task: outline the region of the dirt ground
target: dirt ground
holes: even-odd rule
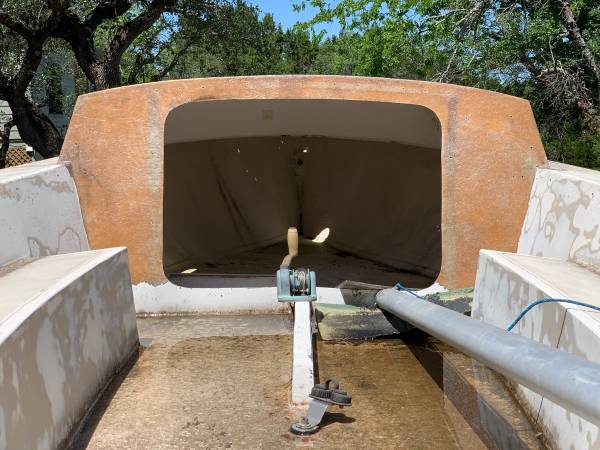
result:
[[[74,449],[278,449],[304,447],[331,449],[363,448],[368,449],[470,449],[489,448],[448,401],[435,378],[422,365],[412,347],[399,340],[365,342],[360,344],[320,342],[317,347],[318,370],[321,380],[331,377],[340,379],[343,388],[353,395],[353,407],[329,409],[319,433],[298,438],[287,431],[300,412],[289,405],[292,337],[285,326],[280,328],[280,334],[265,336],[201,336],[207,333],[206,319],[194,337],[194,322],[187,322],[187,332],[179,341],[171,331],[183,325],[175,323],[186,318],[171,318],[161,323],[159,319],[141,319],[140,334],[150,345],[141,351],[138,358],[109,388],[74,442]],[[239,327],[247,322],[238,318],[233,323],[225,316],[222,323],[216,318],[211,319],[214,323],[231,324],[231,334],[239,334]],[[256,318],[251,327],[257,327]]]

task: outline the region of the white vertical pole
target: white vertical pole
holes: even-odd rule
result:
[[[312,341],[311,316],[312,307],[310,302],[296,302],[294,306],[294,323],[293,346],[292,388],[291,396],[292,404],[297,405],[306,404],[310,400],[308,396],[314,384],[314,371]]]

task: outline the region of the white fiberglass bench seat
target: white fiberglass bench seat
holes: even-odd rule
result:
[[[473,317],[505,329],[528,304],[543,298],[556,298],[574,300],[600,307],[600,275],[574,262],[559,259],[482,250],[480,254],[473,304]],[[600,364],[600,312],[581,306],[561,302],[541,304],[533,308],[523,317],[512,331],[534,340],[585,358]],[[600,448],[600,430],[594,425],[520,385],[518,391],[531,415],[545,431],[558,448]],[[589,445],[595,441],[597,445]]]
[[[73,430],[112,376],[130,357],[137,348],[138,338],[126,248],[118,248],[49,256],[35,260],[0,277],[0,449],[34,448],[41,449],[59,448],[65,445]]]
[[[82,218],[76,186],[65,164],[59,163],[53,159],[0,170],[0,267],[23,258],[36,258],[50,255],[90,250]]]

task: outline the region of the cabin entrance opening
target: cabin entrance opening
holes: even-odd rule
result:
[[[246,287],[275,286],[275,273],[287,251],[286,236],[288,227],[296,227],[300,234],[299,256],[294,261],[295,267],[307,267],[316,272],[318,286],[335,287],[346,280],[389,286],[399,282],[412,287],[426,287],[435,281],[441,266],[441,133],[439,120],[429,109],[414,105],[372,102],[329,100],[229,100],[188,103],[169,114],[165,127],[163,267],[172,283],[188,287]]]

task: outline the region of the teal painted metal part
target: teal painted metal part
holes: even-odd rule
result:
[[[317,297],[316,284],[316,273],[313,271],[308,271],[309,277],[309,293],[306,295],[293,295],[292,282],[293,282],[292,278],[294,271],[283,267],[277,271],[276,280],[277,278],[277,298],[279,302],[288,302],[309,301],[307,302],[316,301]]]

